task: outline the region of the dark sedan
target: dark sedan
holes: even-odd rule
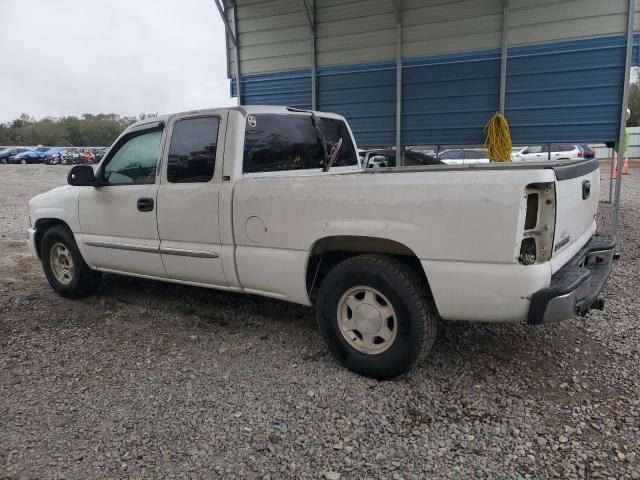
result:
[[[13,147],[11,148],[7,148],[0,151],[0,163],[3,164],[9,163],[9,158],[21,153],[28,151],[30,149],[23,147]]]

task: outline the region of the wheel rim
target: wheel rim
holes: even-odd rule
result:
[[[73,280],[74,268],[73,260],[69,250],[63,243],[55,243],[50,250],[50,263],[51,269],[57,281],[65,285],[69,284]]]
[[[397,318],[394,308],[386,296],[374,288],[366,286],[356,286],[345,292],[338,302],[337,317],[339,328],[345,340],[357,351],[368,354],[379,354],[389,349],[394,343],[398,331]]]

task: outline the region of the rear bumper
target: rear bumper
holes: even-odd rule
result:
[[[552,276],[550,286],[540,290],[532,295],[528,318],[528,324],[539,324],[563,320],[572,317],[577,314],[584,315],[592,308],[602,309],[603,303],[599,296],[609,276],[612,266],[615,242],[612,238],[606,236],[594,235],[584,247],[558,271]]]

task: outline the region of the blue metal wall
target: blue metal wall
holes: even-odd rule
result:
[[[509,48],[506,107],[505,113],[510,123],[514,143],[553,142],[599,142],[616,141],[618,136],[625,59],[626,41],[625,37],[609,37],[514,48]],[[637,36],[634,43],[635,52],[633,59],[637,59]]]
[[[555,142],[605,142],[617,140],[625,49],[625,38],[621,36],[599,38],[508,48],[506,114],[511,126],[513,142],[517,144]],[[484,124],[498,108],[500,50],[403,59],[402,143],[406,145],[419,144],[480,144],[484,141],[483,130]],[[348,119],[360,146],[390,145],[395,143],[395,61],[321,68],[318,72],[318,109],[340,113]],[[242,76],[243,104],[281,104],[310,109],[310,71],[302,71]],[[634,64],[638,63],[638,34],[634,38]],[[232,78],[232,92],[235,96],[235,86]]]

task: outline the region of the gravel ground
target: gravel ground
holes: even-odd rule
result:
[[[634,168],[623,183],[622,254],[604,293],[606,310],[560,324],[538,327],[519,325],[445,323],[433,352],[419,368],[396,380],[380,382],[360,377],[338,366],[327,353],[316,328],[313,310],[271,300],[107,275],[97,294],[81,302],[59,298],[48,286],[38,262],[28,256],[24,242],[28,197],[65,182],[66,167],[0,166],[0,479],[35,478],[388,478],[640,478],[640,336],[638,326],[638,281],[640,241],[640,168]],[[608,208],[603,203],[600,214],[602,230],[606,230]],[[603,182],[602,198],[607,198],[607,182]]]

